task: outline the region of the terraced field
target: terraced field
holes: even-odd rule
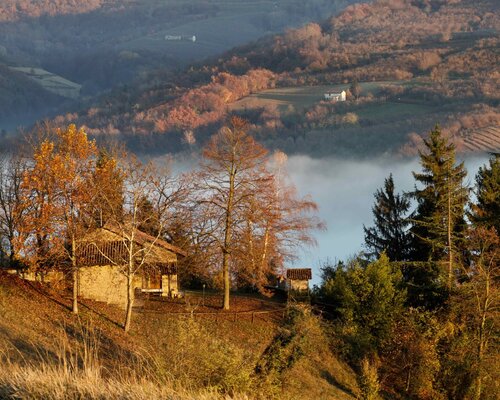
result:
[[[500,126],[490,126],[465,133],[463,139],[464,145],[467,150],[476,152],[480,151],[495,152],[500,152]]]

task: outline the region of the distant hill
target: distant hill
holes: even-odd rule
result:
[[[12,67],[41,68],[83,86],[78,104],[62,103],[58,112],[53,111],[52,100],[48,99],[48,108],[40,104],[34,95],[32,104],[26,104],[25,83],[19,82],[19,90],[7,105],[4,116],[0,116],[0,129],[14,130],[18,125],[29,126],[36,120],[87,108],[89,98],[112,90],[112,97],[118,92],[113,88],[120,87],[128,92],[119,97],[127,100],[135,92],[154,83],[151,72],[170,83],[173,74],[194,62],[218,55],[234,47],[283,30],[340,10],[356,0],[252,0],[244,1],[222,0],[149,0],[145,1],[125,0],[0,0],[0,64]],[[166,41],[165,36],[197,36],[197,41]],[[13,78],[1,72],[0,81]],[[14,88],[14,80],[9,84]]]
[[[6,21],[10,22],[29,17],[31,18],[46,15],[77,14],[91,11],[101,7],[103,4],[111,2],[108,0],[87,0],[83,1],[73,0],[2,0],[0,7],[0,21]]]
[[[465,132],[499,124],[499,48],[500,10],[495,0],[379,0],[372,3],[351,5],[336,16],[318,23],[310,23],[232,50],[212,62],[198,65],[175,75],[150,74],[141,84],[103,98],[86,112],[79,115],[78,123],[86,125],[94,135],[123,133],[132,146],[144,151],[177,151],[204,141],[223,121],[229,111],[238,112],[250,121],[253,133],[270,147],[278,147],[290,152],[304,152],[317,155],[340,154],[369,156],[388,153],[414,154],[421,142],[421,137],[437,123],[441,123],[461,151],[471,151],[473,147],[464,145]],[[258,93],[275,87],[290,91],[294,88],[317,87],[315,98],[311,98],[297,111],[295,103],[286,101],[278,106],[262,101],[252,102],[238,108],[234,104],[252,93]],[[322,102],[322,88],[343,86],[347,90],[354,81],[362,82],[361,89],[373,81],[379,82],[375,88],[362,90],[359,97],[350,97],[350,101],[337,104]]]
[[[288,27],[295,26],[341,9],[355,0],[255,0],[243,1],[221,0],[216,1],[196,0],[150,0],[144,1],[122,0],[6,0],[0,2],[0,50],[6,54],[12,65],[40,67],[82,84],[84,94],[93,95],[119,84],[129,85],[146,72],[156,69],[172,69],[183,67],[188,63],[219,54],[233,47],[259,38],[267,34],[279,32]],[[196,35],[196,42],[164,40],[166,35]]]
[[[0,129],[7,129],[11,123],[15,126],[15,121],[21,119],[28,121],[38,118],[44,115],[50,114],[55,112],[57,108],[66,102],[64,98],[54,93],[47,91],[38,83],[28,77],[24,73],[10,69],[9,67],[0,63]]]

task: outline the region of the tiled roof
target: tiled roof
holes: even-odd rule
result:
[[[312,277],[312,272],[311,268],[298,268],[294,269],[287,269],[286,273],[286,277],[287,279],[298,280],[310,280]]]
[[[187,252],[182,249],[167,242],[157,237],[154,237],[148,234],[137,229],[134,233],[135,238],[134,241],[141,245],[148,244],[152,244],[165,249],[182,256],[187,256]],[[108,231],[114,233],[115,235],[122,236],[123,234],[122,228],[127,232],[127,226],[122,227],[112,224],[107,224],[102,228],[99,229],[102,231]]]

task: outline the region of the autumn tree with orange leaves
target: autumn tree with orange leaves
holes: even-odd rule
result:
[[[95,141],[89,140],[84,130],[71,124],[66,129],[57,129],[34,146],[32,165],[26,170],[21,187],[28,209],[23,221],[21,246],[24,254],[36,267],[68,257],[71,261],[73,281],[73,313],[78,313],[78,278],[76,258],[77,235],[85,228],[85,216],[94,196],[91,185],[97,152]]]

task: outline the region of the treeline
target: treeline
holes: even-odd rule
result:
[[[94,135],[99,135],[109,133],[110,123],[117,132],[124,132],[130,123],[130,118],[133,117],[133,132],[139,135],[151,132],[162,133],[175,131],[184,132],[208,126],[215,123],[219,124],[227,115],[227,105],[250,94],[273,86],[274,73],[266,70],[252,70],[240,77],[226,73],[221,73],[213,76],[210,83],[186,91],[178,97],[166,103],[153,105],[132,115],[128,109],[124,114],[112,116],[110,121],[109,115],[101,108],[88,109],[87,118],[80,119],[84,122],[91,122],[94,128],[86,127],[87,131]],[[69,120],[74,116],[70,115]]]
[[[234,116],[209,142],[203,151],[197,170],[178,176],[171,175],[165,165],[141,162],[135,157],[115,148],[98,147],[95,141],[89,140],[84,130],[71,125],[64,129],[38,128],[26,153],[5,158],[0,173],[0,238],[3,266],[43,274],[54,269],[66,272],[73,287],[73,312],[78,313],[78,273],[82,250],[95,231],[102,228],[117,232],[128,257],[116,259],[108,256],[110,264],[119,269],[127,279],[125,330],[129,330],[134,299],[133,283],[135,275],[142,273],[149,261],[156,242],[161,239],[178,246],[188,254],[180,263],[180,277],[186,285],[207,284],[211,287],[224,289],[224,310],[230,307],[230,287],[267,293],[266,285],[273,280],[286,261],[294,258],[298,247],[312,243],[311,230],[323,228],[315,216],[316,204],[308,198],[300,199],[286,177],[286,155],[279,152],[270,157],[264,148],[247,135],[245,121]],[[135,238],[142,234],[150,238],[139,246]],[[104,252],[103,243],[93,241],[92,245]]]
[[[485,2],[481,4],[466,1],[460,2],[450,2],[432,11],[409,0],[400,0],[390,1],[382,0],[371,3],[356,4],[348,7],[338,15],[322,23],[309,23],[301,28],[288,30],[284,35],[280,35],[253,46],[244,47],[230,53],[243,58],[253,67],[260,66],[279,72],[309,72],[311,79],[323,78],[321,72],[336,71],[335,79],[351,79],[361,72],[367,75],[357,75],[358,80],[377,80],[404,79],[428,71],[450,53],[451,48],[456,47],[466,50],[468,46],[483,38],[480,32],[499,29],[491,3]],[[485,68],[480,64],[476,64],[469,70],[472,74],[476,69]],[[230,68],[232,63],[227,58],[220,63]],[[492,53],[489,57],[492,62],[496,56]],[[325,75],[330,81],[334,76]]]
[[[422,170],[414,173],[415,189],[412,193],[397,194],[392,175],[385,180],[383,187],[376,192],[373,209],[374,223],[372,227],[364,227],[366,251],[359,257],[335,264],[327,263],[322,270],[322,282],[316,293],[317,298],[333,325],[339,348],[361,374],[365,398],[389,398],[408,399],[495,399],[499,396],[498,375],[498,321],[500,260],[500,155],[492,156],[487,164],[479,169],[473,190],[467,186],[465,165],[456,163],[454,146],[449,143],[437,128],[430,133],[420,157]]]
[[[45,15],[51,15],[51,16],[63,14],[85,13],[99,8],[104,4],[110,2],[101,0],[88,0],[83,2],[72,0],[4,0],[0,6],[0,22],[9,21],[15,21],[23,18],[32,17],[36,18]]]

